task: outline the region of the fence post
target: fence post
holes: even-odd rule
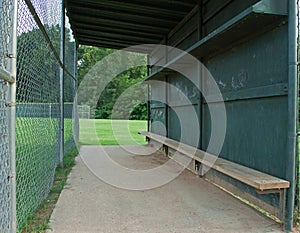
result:
[[[151,88],[150,90],[150,85],[148,82],[147,87],[147,131],[150,132],[150,128],[151,124],[150,126],[151,116],[151,108],[150,110],[151,106],[150,99],[151,97],[150,92]],[[150,74],[150,59],[148,54],[147,56],[147,76],[151,75]],[[147,142],[149,142],[150,141],[148,137],[146,137]]]
[[[10,153],[11,173],[10,177],[11,187],[11,232],[15,233],[17,230],[16,202],[16,76],[17,70],[16,72],[17,66],[16,60],[17,54],[17,31],[18,9],[18,0],[14,0],[12,3],[12,9],[13,7],[11,18],[12,21],[10,33],[11,38],[10,42],[8,58],[9,58],[8,67],[9,71],[14,78],[14,82],[9,83],[8,96],[7,103],[9,108],[8,112],[9,122],[9,149]]]
[[[60,69],[60,82],[59,80],[60,88],[59,100],[60,110],[60,125],[59,146],[60,144],[59,151],[60,167],[64,166],[64,116],[64,70],[62,66]],[[61,15],[61,24],[60,53],[60,59],[62,62],[64,66],[65,64],[65,11],[64,0],[62,0],[61,3],[62,10]]]
[[[78,81],[77,72],[77,63],[78,57],[77,48],[77,44],[75,40],[74,45],[74,77],[77,78],[75,81],[74,79],[74,94],[73,107],[73,111],[74,127],[73,125],[74,138],[76,146],[78,146],[79,140],[79,118],[78,114],[77,91]]]

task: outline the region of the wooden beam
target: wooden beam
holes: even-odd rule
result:
[[[156,30],[161,32],[163,34],[168,32],[170,28],[163,26],[157,26],[149,25],[141,23],[126,22],[121,20],[111,19],[105,19],[98,17],[92,17],[87,14],[88,15],[81,14],[75,15],[71,18],[73,23],[82,23],[87,24],[92,23],[96,25],[99,23],[99,24],[106,25],[110,27],[121,27],[119,26],[125,27],[130,29],[141,30],[151,32]]]
[[[147,37],[161,40],[163,37],[160,32],[154,31],[150,32],[146,31],[136,30],[127,28],[119,27],[111,27],[106,25],[98,24],[90,24],[78,23],[74,22],[73,24],[75,28],[83,28],[95,31],[99,31],[103,32],[124,34],[138,36]]]
[[[121,19],[133,22],[144,22],[146,23],[151,22],[151,24],[158,25],[169,25],[167,26],[173,25],[176,21],[180,20],[181,17],[176,16],[176,17],[169,18],[165,17],[153,17],[153,15],[139,14],[135,12],[131,13],[130,13],[119,11],[119,9],[115,9],[107,10],[100,8],[91,8],[84,6],[73,6],[69,8],[70,11],[76,14],[81,14],[84,12],[88,12],[88,15],[102,18],[113,19],[117,18],[117,19],[121,20]]]
[[[96,36],[101,38],[112,39],[117,39],[120,41],[124,41],[125,44],[127,42],[132,43],[130,42],[141,44],[154,44],[158,42],[158,40],[154,39],[141,37],[128,35],[125,34],[109,33],[104,32],[100,31],[95,31],[87,29],[81,28],[77,28],[76,32],[81,36],[87,35],[95,37]]]
[[[145,14],[156,15],[158,14],[164,16],[181,16],[185,15],[185,11],[187,7],[178,6],[175,10],[176,5],[172,7],[166,8],[162,8],[160,4],[154,5],[147,5],[147,2],[139,3],[140,4],[135,3],[131,3],[130,1],[126,2],[122,1],[122,2],[107,0],[96,1],[92,0],[74,0],[72,1],[68,1],[68,6],[70,7],[76,5],[80,6],[89,4],[88,5],[94,8],[104,8],[119,9],[120,11],[139,12],[144,12]]]

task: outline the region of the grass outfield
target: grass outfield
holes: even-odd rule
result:
[[[145,136],[139,135],[138,131],[147,129],[147,121],[127,120],[116,120],[94,119],[96,120],[90,119],[80,119],[80,137],[79,141],[81,145],[138,145],[145,144],[146,142]]]

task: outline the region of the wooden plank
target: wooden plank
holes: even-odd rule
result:
[[[239,90],[225,93],[222,93],[223,98],[224,99],[220,100],[219,95],[210,95],[205,98],[206,103],[215,103],[223,101],[226,102],[231,101],[244,100],[260,98],[264,98],[271,97],[287,95],[288,93],[288,84],[286,83],[277,83],[279,84],[275,84],[266,86],[262,86],[258,87]]]
[[[143,135],[150,138],[171,148],[213,169],[224,174],[240,181],[246,184],[259,190],[282,189],[289,188],[290,184],[288,181],[272,176],[250,168],[232,162],[218,157],[196,148],[180,142],[155,134],[145,131],[140,131],[139,134]]]

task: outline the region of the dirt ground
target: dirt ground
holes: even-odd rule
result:
[[[282,226],[267,218],[206,181],[185,170],[174,180],[163,186],[146,191],[130,191],[114,187],[104,182],[93,174],[87,167],[83,161],[87,156],[91,156],[97,148],[93,146],[84,146],[80,152],[81,156],[77,158],[77,163],[68,179],[68,183],[61,195],[51,218],[50,225],[52,229],[47,232],[68,233],[140,233],[160,233],[227,232],[253,232],[257,233],[268,232],[282,232]],[[123,148],[116,146],[104,148],[113,160],[122,165],[132,169],[148,169],[162,165],[167,159],[160,153],[152,153],[151,148],[143,146],[130,146]],[[107,171],[113,175],[115,171]]]

